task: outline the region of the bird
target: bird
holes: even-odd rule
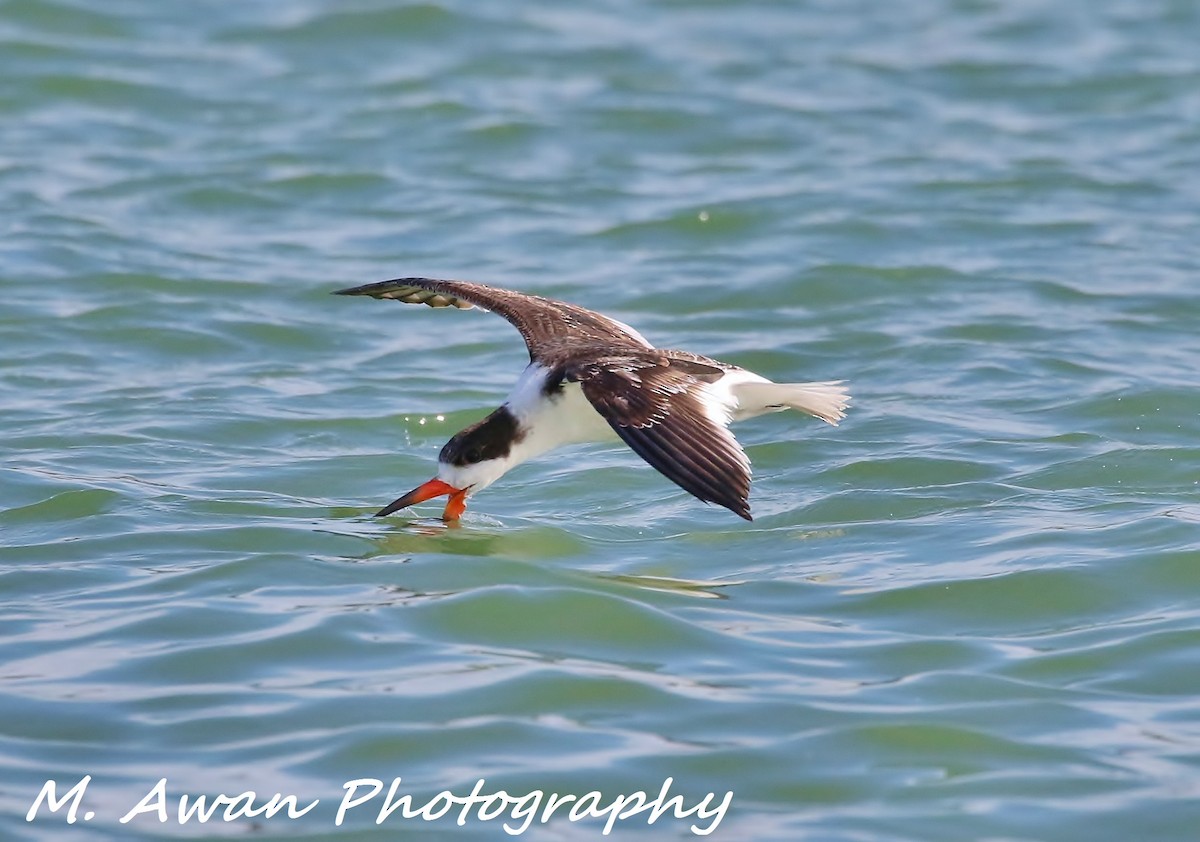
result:
[[[439,452],[437,475],[377,511],[378,518],[428,500],[448,495],[442,518],[449,523],[461,518],[468,498],[489,486],[517,465],[567,444],[620,439],[654,469],[703,502],[722,506],[748,521],[752,520],[749,501],[751,474],[749,458],[728,428],[729,423],[787,409],[799,410],[836,426],[844,417],[850,398],[842,380],[780,384],[735,365],[686,351],[656,348],[630,325],[583,307],[549,298],[474,282],[421,278],[399,278],[333,291],[336,295],[369,297],[437,308],[482,309],[505,317],[522,335],[531,358],[503,403],[486,417],[455,434]]]

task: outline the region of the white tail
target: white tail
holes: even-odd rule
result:
[[[744,418],[768,412],[791,408],[814,416],[836,426],[844,417],[850,398],[843,381],[830,381],[788,384],[779,384],[768,381],[738,383],[735,387],[739,408],[734,418]]]

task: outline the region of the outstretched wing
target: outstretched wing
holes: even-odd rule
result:
[[[572,366],[565,373],[567,379],[579,381],[584,395],[630,448],[666,477],[701,500],[723,506],[751,521],[748,497],[750,486],[750,463],[746,454],[723,422],[706,388],[725,373],[718,366],[651,352],[595,359]]]
[[[438,307],[452,306],[464,309],[477,306],[501,315],[516,327],[524,339],[532,357],[560,348],[566,344],[604,342],[612,345],[643,349],[653,346],[631,327],[603,315],[578,306],[543,297],[467,282],[418,278],[403,278],[335,291],[339,295],[359,295]]]

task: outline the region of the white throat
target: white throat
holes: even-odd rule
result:
[[[534,361],[525,368],[503,404],[518,422],[518,439],[504,456],[462,466],[439,463],[438,478],[457,488],[470,488],[472,494],[491,484],[517,465],[562,446],[585,442],[615,440],[616,434],[583,394],[579,384],[569,382],[547,394],[546,386],[550,369]]]

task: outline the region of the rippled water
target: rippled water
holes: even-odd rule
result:
[[[1044,3],[928,0],[904,3],[438,2],[159,3],[0,1],[0,405],[5,433],[0,442],[0,834],[13,839],[238,836],[325,838],[504,838],[498,822],[391,818],[377,829],[370,806],[333,825],[346,781],[399,776],[418,804],[446,790],[625,794],[672,785],[693,806],[705,793],[735,793],[713,838],[772,840],[1191,840],[1200,824],[1200,399],[1200,236],[1200,11],[1185,0]],[[738,427],[755,467],[754,524],[691,499],[619,447],[581,447],[522,467],[476,499],[459,529],[441,525],[436,505],[382,521],[369,513],[429,476],[443,440],[499,402],[525,358],[518,336],[498,317],[328,296],[337,287],[407,274],[473,278],[561,297],[614,314],[659,344],[709,353],[783,380],[847,378],[856,404],[842,427],[776,414]],[[119,819],[165,776],[172,796],[292,793],[321,803],[304,818],[193,822]],[[66,788],[92,775],[76,824],[47,811],[23,821],[47,778]],[[612,838],[691,838],[690,819],[620,820]],[[537,839],[601,839],[604,819],[558,817],[527,832]]]

